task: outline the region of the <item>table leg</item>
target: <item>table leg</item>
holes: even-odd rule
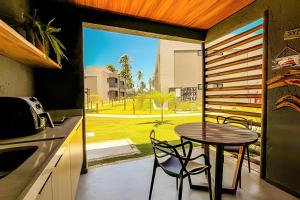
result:
[[[214,192],[215,190],[214,199],[215,200],[221,200],[222,198],[222,189],[223,171],[224,150],[224,147],[221,145],[217,145],[216,148],[216,158],[215,175],[215,187]]]
[[[207,157],[209,161],[210,159],[209,148],[209,144],[204,144],[204,153]]]
[[[236,191],[237,189],[239,179],[240,179],[242,167],[243,162],[245,153],[245,146],[241,146],[239,150],[237,161],[236,167],[233,180],[232,184],[232,188]]]

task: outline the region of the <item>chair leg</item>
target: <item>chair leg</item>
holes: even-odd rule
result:
[[[176,177],[176,190],[178,190],[178,177]]]
[[[178,196],[178,200],[182,200],[182,196],[183,184],[183,177],[182,174],[179,178],[179,183]]]
[[[157,164],[156,165],[156,161],[155,159],[153,167],[153,171],[152,176],[150,189],[149,196],[149,200],[151,200],[153,187],[154,183],[155,176],[156,172]]]
[[[211,180],[211,176],[210,169],[204,171],[208,172],[207,173],[208,183],[209,192],[209,196],[210,200],[212,200],[212,191]]]
[[[239,174],[239,181],[238,179],[239,184],[239,188],[241,188],[241,174]]]
[[[191,177],[192,176],[188,175],[188,179],[190,187],[191,188],[192,188],[192,184]]]
[[[248,146],[246,147],[247,155],[248,164],[249,174],[251,172],[250,161],[249,147]]]
[[[186,156],[186,153],[185,148],[186,147],[182,146],[183,155]],[[184,143],[184,140],[181,136],[180,138],[181,144]]]

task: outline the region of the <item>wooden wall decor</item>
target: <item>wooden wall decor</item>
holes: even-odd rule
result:
[[[296,50],[288,46],[285,46],[275,58],[275,59],[272,60],[272,69],[280,69],[294,67],[299,67],[300,65],[300,53]]]
[[[286,72],[275,76],[267,81],[268,89],[272,89],[281,87],[286,86],[299,86],[300,88],[300,70],[290,70]],[[290,94],[285,96],[284,96],[277,100],[275,104],[276,108],[276,110],[278,110],[282,108],[289,107],[293,108],[295,110],[300,112],[300,98],[296,96]]]
[[[300,112],[300,98],[296,96],[292,95],[287,95],[281,98],[276,101],[276,109],[280,109],[286,107],[290,107]]]
[[[208,29],[210,28],[219,22],[235,13],[255,1],[253,0],[223,0],[221,1],[211,0],[143,0],[75,0],[67,0],[78,5],[111,12],[133,17],[145,19],[158,22],[197,29]]]
[[[268,89],[271,89],[280,87],[289,85],[300,86],[300,70],[289,70],[288,72],[280,74],[277,75],[267,81]]]
[[[205,91],[203,91],[204,102],[203,111],[203,120],[216,122],[216,116],[227,116],[236,115],[244,117],[253,121],[253,124],[258,132],[261,128],[262,124],[262,105],[265,100],[261,100],[266,96],[262,95],[265,87],[262,80],[263,74],[267,72],[263,68],[263,41],[264,33],[262,24],[255,25],[256,26],[230,37],[221,38],[209,44],[205,44],[205,57],[203,70],[204,76]],[[260,139],[257,145],[251,145],[252,152],[258,155],[251,159],[258,164],[260,163]],[[222,84],[222,87],[212,87],[216,84]]]

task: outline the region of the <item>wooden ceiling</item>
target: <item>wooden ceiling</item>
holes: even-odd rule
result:
[[[80,6],[85,6],[120,14],[164,23],[169,24],[198,29],[208,29],[256,0],[68,0]]]

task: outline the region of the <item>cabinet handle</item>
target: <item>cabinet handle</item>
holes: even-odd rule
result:
[[[52,174],[52,172],[51,172],[44,183],[38,194],[39,195],[41,195],[41,193],[43,190],[45,186]]]
[[[63,155],[64,154],[60,155],[60,156],[55,165],[54,164],[54,168],[56,168],[61,159]]]
[[[64,154],[60,155],[60,156],[57,161],[55,165],[53,167],[49,168],[46,169],[44,173],[52,173],[53,171],[57,166],[61,159],[63,155]]]
[[[79,124],[76,129],[76,131],[79,129],[80,125],[81,124]]]

